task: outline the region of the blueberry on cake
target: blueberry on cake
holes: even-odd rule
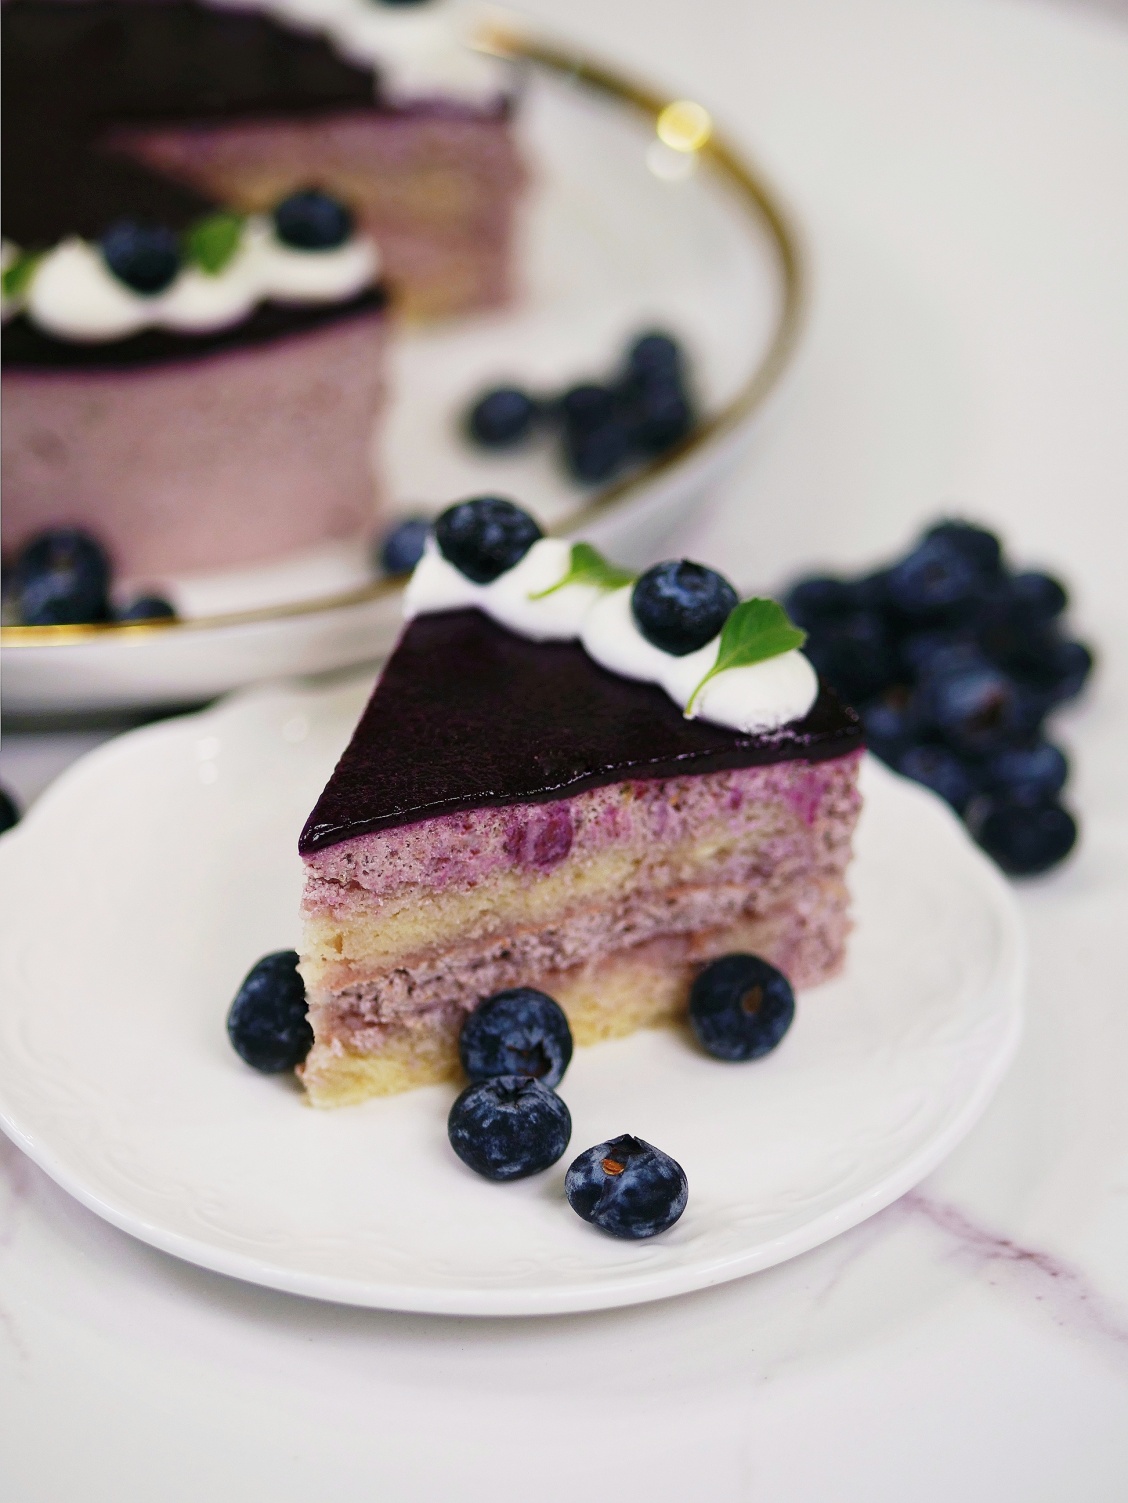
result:
[[[637,578],[608,564],[592,547],[544,537],[533,519],[507,501],[484,497],[452,507],[439,518],[406,591],[406,626],[353,736],[299,840],[306,873],[302,959],[315,1043],[299,1073],[314,1104],[332,1106],[459,1076],[460,1026],[480,1002],[510,987],[536,987],[561,1004],[577,1044],[588,1044],[686,1014],[693,982],[706,962],[737,950],[762,956],[802,989],[820,983],[841,967],[849,922],[845,874],[858,810],[859,720],[819,680],[800,650],[804,636],[772,600],[744,600],[716,572],[683,559],[661,563]]]
[[[239,565],[370,530],[379,504],[371,446],[383,398],[389,291],[407,313],[440,314],[496,304],[507,295],[512,224],[523,177],[512,137],[512,84],[462,46],[447,3],[405,6],[348,0],[327,9],[284,0],[259,9],[179,0],[12,0],[3,6],[4,137],[3,538],[7,549],[51,526],[79,525],[101,537],[125,578]]]

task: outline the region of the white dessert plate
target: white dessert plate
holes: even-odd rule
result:
[[[1010,890],[936,798],[870,763],[852,880],[856,925],[845,976],[800,997],[794,1027],[773,1056],[742,1067],[709,1060],[677,1029],[656,1030],[577,1052],[561,1089],[575,1122],[569,1153],[546,1174],[505,1187],[478,1180],[450,1151],[444,1125],[455,1087],[433,1087],[332,1112],[308,1109],[293,1079],[256,1076],[230,1049],[223,1025],[233,991],[260,953],[297,944],[301,874],[295,837],[360,711],[368,685],[354,681],[336,688],[251,690],[220,707],[123,736],[74,766],[0,844],[0,898],[6,918],[0,949],[0,1125],[62,1187],[111,1223],[172,1254],[241,1279],[338,1302],[431,1313],[509,1316],[595,1309],[651,1300],[729,1280],[795,1256],[876,1213],[924,1177],[970,1129],[1002,1077],[1019,1037],[1024,944]],[[646,1244],[616,1242],[576,1218],[563,1197],[564,1168],[577,1152],[620,1132],[634,1132],[676,1156],[689,1175],[689,1207],[674,1229]]]
[[[675,517],[736,457],[753,418],[787,362],[799,329],[801,293],[798,250],[783,213],[755,170],[719,139],[707,114],[568,52],[513,32],[493,31],[490,47],[524,59],[530,74],[519,120],[534,179],[519,256],[520,300],[505,312],[398,332],[392,354],[392,401],[380,445],[380,465],[399,513],[431,513],[465,495],[488,492],[517,496],[555,531],[582,533],[629,563],[646,561]],[[399,622],[399,583],[374,579],[368,543],[331,545],[269,565],[224,574],[149,581],[173,599],[182,620],[154,625],[2,628],[6,710],[28,714],[196,703],[249,682],[379,660],[393,639]],[[473,395],[506,379],[543,393],[611,372],[631,335],[656,324],[678,333],[689,353],[702,422],[677,451],[599,491],[576,486],[560,469],[551,444],[507,456],[476,451],[462,435],[460,419]]]

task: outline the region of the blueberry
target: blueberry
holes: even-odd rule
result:
[[[471,1082],[501,1076],[530,1076],[550,1087],[558,1086],[572,1057],[573,1041],[566,1014],[550,996],[533,988],[523,987],[500,992],[482,1002],[464,1021],[460,1039],[460,1060]]]
[[[913,744],[917,729],[915,717],[912,712],[904,686],[896,686],[884,695],[859,707],[865,733],[867,747],[885,762],[895,765],[899,756]]]
[[[4,788],[0,786],[0,834],[4,833],[15,826],[19,822],[20,816],[19,808],[11,794]]]
[[[1024,747],[1008,748],[989,758],[984,767],[984,782],[988,789],[1015,802],[1031,804],[1053,799],[1062,790],[1068,775],[1067,757],[1055,746],[1042,740]]]
[[[1076,842],[1077,828],[1074,819],[1060,804],[1051,800],[1030,804],[1007,799],[984,798],[976,801],[969,810],[968,823],[978,843],[1008,874],[1016,876],[1036,875],[1053,867],[1067,856]]]
[[[849,702],[863,702],[883,692],[897,681],[899,668],[894,643],[881,617],[870,611],[855,611],[850,614],[821,626],[812,633],[803,649],[819,673]]]
[[[517,564],[543,534],[532,517],[511,502],[498,497],[482,496],[454,505],[442,513],[435,523],[435,537],[441,554],[466,577],[479,584],[489,583]]]
[[[920,543],[913,551],[889,570],[886,583],[889,600],[904,615],[915,618],[946,614],[973,605],[984,589],[983,573],[975,561],[943,535],[933,534]]]
[[[1093,654],[1085,644],[1077,641],[1058,641],[1051,646],[1048,658],[1047,668],[1050,678],[1049,693],[1051,704],[1063,703],[1077,696],[1081,691],[1093,667]]]
[[[655,378],[639,385],[629,396],[627,420],[629,437],[632,446],[648,456],[661,454],[683,439],[693,427],[694,417],[689,397],[676,378],[664,379]]]
[[[595,484],[610,479],[629,459],[631,447],[631,434],[625,423],[616,418],[596,427],[566,428],[563,440],[563,454],[566,467],[574,478],[584,484]]]
[[[431,529],[431,523],[428,519],[416,517],[403,520],[391,529],[378,544],[378,560],[380,568],[387,574],[392,576],[410,573],[422,557],[426,541]]]
[[[1023,692],[1019,685],[992,665],[982,664],[928,678],[923,681],[913,701],[923,720],[934,727],[954,749],[973,754],[987,754],[1017,740],[1025,740],[1034,732],[1040,717],[1040,710],[1031,696]]]
[[[962,520],[946,520],[934,525],[924,535],[923,542],[938,538],[948,547],[961,554],[971,562],[983,577],[989,577],[998,573],[1002,565],[1002,549],[998,537],[988,530]]]
[[[896,767],[899,772],[929,788],[941,797],[959,813],[963,812],[978,790],[978,781],[974,768],[948,747],[925,744],[909,748],[897,760]]]
[[[612,1236],[628,1239],[644,1239],[668,1230],[683,1213],[688,1197],[688,1183],[682,1167],[668,1155],[633,1135],[622,1135],[587,1150],[573,1162],[566,1173],[565,1190],[569,1203],[579,1216]]]
[[[798,626],[810,632],[818,630],[823,623],[846,615],[855,607],[855,595],[852,586],[844,580],[827,576],[811,576],[797,581],[788,589],[783,602],[789,618]]]
[[[27,625],[60,625],[105,621],[109,616],[108,591],[111,571],[108,557],[96,538],[76,528],[63,527],[49,530],[33,538],[20,552],[13,571],[13,587],[20,621]]]
[[[254,965],[239,988],[228,1014],[227,1031],[233,1047],[245,1062],[263,1073],[280,1073],[292,1069],[305,1059],[313,1042],[313,1032],[308,1020],[305,986],[297,970],[298,954],[291,950],[267,954]]]
[[[791,985],[782,972],[758,956],[734,952],[706,965],[695,980],[690,993],[689,1020],[700,1045],[713,1057],[729,1061],[744,1061],[759,1058],[775,1049],[793,1022],[795,1003]]]
[[[1014,575],[1009,582],[1009,591],[1020,611],[1030,619],[1040,621],[1048,621],[1063,613],[1068,603],[1068,597],[1065,588],[1056,578],[1033,570]]]
[[[628,375],[643,380],[657,376],[667,377],[671,376],[680,377],[683,361],[682,351],[677,341],[669,334],[659,331],[651,331],[636,338],[628,349],[626,364]]]
[[[118,620],[124,622],[162,620],[176,619],[177,613],[174,608],[166,599],[156,596],[141,596],[134,599],[131,603],[118,613]]]
[[[884,569],[876,571],[853,582],[850,587],[855,609],[874,612],[880,615],[888,613],[891,605],[888,586],[890,570]]]
[[[983,661],[983,654],[974,640],[967,636],[943,630],[930,630],[910,633],[901,639],[899,645],[899,657],[906,672],[913,679],[980,665]]]
[[[631,597],[632,616],[644,637],[661,650],[675,656],[684,656],[704,646],[719,633],[738,602],[737,593],[722,575],[704,566],[685,560],[672,560],[657,564],[641,575],[634,585]]]
[[[581,384],[567,390],[560,398],[558,404],[559,413],[566,430],[577,432],[599,429],[616,420],[619,415],[616,393],[608,387],[591,384]]]
[[[524,1075],[497,1076],[472,1083],[457,1097],[448,1116],[448,1136],[455,1153],[471,1169],[490,1180],[503,1181],[526,1177],[548,1168],[565,1153],[571,1134],[571,1118],[566,1104],[542,1082]]]
[[[353,232],[353,217],[348,208],[336,199],[318,189],[308,188],[294,193],[278,204],[273,213],[275,232],[279,240],[293,248],[311,252],[334,249],[344,244]]]
[[[529,436],[538,413],[537,405],[526,392],[510,387],[500,387],[487,392],[478,399],[468,414],[467,427],[470,437],[481,446],[489,448],[506,448],[518,444]]]
[[[165,290],[177,276],[181,261],[180,244],[174,232],[163,226],[143,225],[131,220],[123,220],[113,225],[102,237],[100,246],[103,258],[113,275],[137,292],[146,295],[155,295]]]

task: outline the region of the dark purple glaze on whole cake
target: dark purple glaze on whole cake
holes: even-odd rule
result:
[[[536,643],[506,630],[473,609],[418,617],[407,625],[352,738],[302,832],[298,850],[305,856],[361,835],[472,809],[544,802],[626,780],[666,778],[797,760],[815,762],[846,755],[862,746],[861,720],[824,685],[809,715],[769,735],[747,736],[702,720],[688,720],[661,689],[613,674],[597,665],[577,643]]]

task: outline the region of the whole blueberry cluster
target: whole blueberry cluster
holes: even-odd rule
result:
[[[809,634],[804,650],[818,671],[862,715],[868,747],[891,767],[936,791],[961,815],[982,847],[1011,875],[1039,874],[1062,860],[1076,843],[1077,823],[1058,800],[1068,772],[1065,755],[1044,736],[1047,716],[1080,693],[1093,665],[1092,652],[1062,629],[1067,592],[1050,574],[1012,570],[994,533],[965,521],[947,520],[930,527],[903,558],[861,578],[809,577],[796,582],[785,597],[788,614]]]
[[[59,626],[119,621],[128,623],[174,618],[176,613],[167,600],[149,593],[138,596],[116,608],[111,596],[112,570],[109,556],[97,537],[76,527],[56,527],[28,539],[4,573],[3,616],[7,624],[31,626]]]
[[[538,398],[515,386],[496,387],[478,397],[466,415],[465,426],[470,439],[481,447],[498,450],[519,446],[538,434],[549,435],[557,441],[562,461],[569,474],[581,484],[605,483],[629,467],[662,454],[680,442],[694,426],[695,410],[687,379],[685,355],[677,341],[666,332],[652,331],[633,339],[620,366],[607,381],[577,384],[562,392]]]

